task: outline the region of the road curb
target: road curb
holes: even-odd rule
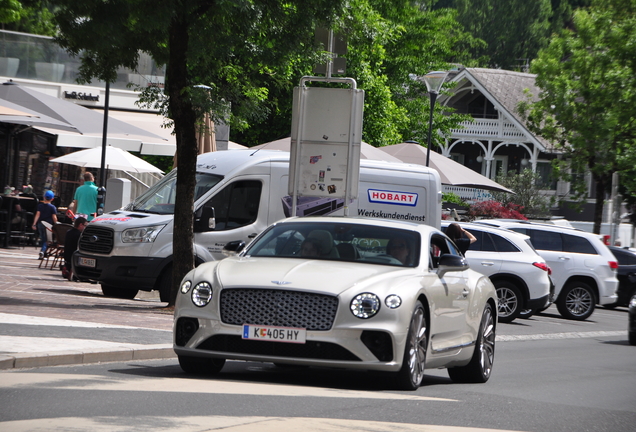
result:
[[[176,358],[176,355],[171,344],[161,344],[159,345],[141,345],[133,347],[128,347],[101,349],[96,349],[88,351],[59,351],[47,353],[32,353],[4,354],[0,355],[0,370],[31,368],[50,366],[55,366],[77,364],[84,364],[125,361],[138,360],[150,360],[159,359]]]

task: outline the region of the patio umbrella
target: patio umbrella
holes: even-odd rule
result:
[[[361,159],[380,160],[391,162],[402,162],[401,160],[387,153],[383,152],[378,148],[374,147],[368,143],[362,142],[361,145]],[[251,147],[251,149],[257,149],[280,150],[289,152],[291,145],[291,138],[288,137]]]
[[[199,155],[204,153],[217,151],[214,125],[208,113],[206,113],[203,120],[203,124],[197,127],[196,137]],[[173,159],[173,166],[177,167],[177,153],[175,152]]]
[[[44,127],[68,131],[78,132],[76,128],[68,124],[40,113],[35,112],[19,105],[0,99],[0,122],[6,124],[23,125],[33,127]]]
[[[500,185],[494,181],[453,160],[431,150],[430,157],[429,166],[437,170],[440,175],[442,184],[503,192],[514,193],[514,192]],[[415,143],[402,143],[379,148],[388,154],[392,155],[405,162],[426,165],[427,148]]]
[[[137,157],[124,150],[109,145],[106,148],[106,169],[119,170],[138,173],[147,172],[164,173],[160,169]],[[50,162],[68,164],[82,167],[99,168],[101,167],[102,148],[97,147],[90,149],[78,151],[50,160]]]
[[[95,111],[65,100],[10,82],[5,82],[0,87],[0,103],[7,101],[20,107],[16,108],[23,111],[28,110],[42,116],[54,119],[70,128],[69,130],[80,133],[76,138],[81,140],[83,134],[91,144],[83,147],[93,147],[94,142],[100,142],[103,131],[103,113]],[[138,140],[137,151],[143,142],[165,142],[165,139],[145,130],[109,116],[108,123],[108,137],[116,139]],[[100,140],[93,140],[97,136]],[[76,148],[80,145],[71,145]]]

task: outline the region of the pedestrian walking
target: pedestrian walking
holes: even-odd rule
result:
[[[57,224],[57,208],[51,203],[55,196],[54,192],[50,190],[46,190],[43,201],[39,203],[37,209],[32,227],[33,229],[37,229],[42,243],[41,246],[41,250],[39,254],[39,259],[42,259],[47,248],[47,227],[41,222],[48,222],[51,226]]]
[[[76,217],[83,216],[90,222],[96,216],[97,208],[97,204],[98,188],[94,182],[94,177],[92,173],[86,172],[84,175],[84,184],[76,189],[73,202],[69,206],[69,210],[74,213]]]

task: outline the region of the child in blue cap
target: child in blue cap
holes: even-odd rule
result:
[[[47,246],[47,229],[42,222],[43,220],[51,225],[57,224],[57,209],[51,202],[55,196],[52,190],[46,190],[43,201],[38,204],[37,210],[34,219],[32,228],[37,228],[42,243],[39,255],[39,259],[43,259]]]

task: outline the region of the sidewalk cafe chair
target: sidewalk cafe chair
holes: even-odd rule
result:
[[[52,260],[50,268],[52,270],[55,266],[57,264],[62,262],[64,258],[64,245],[66,233],[74,227],[69,224],[58,223],[52,226],[46,222],[42,222],[47,228],[47,246],[43,258],[40,263],[39,267],[40,269],[44,262],[44,269],[48,266],[50,258]]]

